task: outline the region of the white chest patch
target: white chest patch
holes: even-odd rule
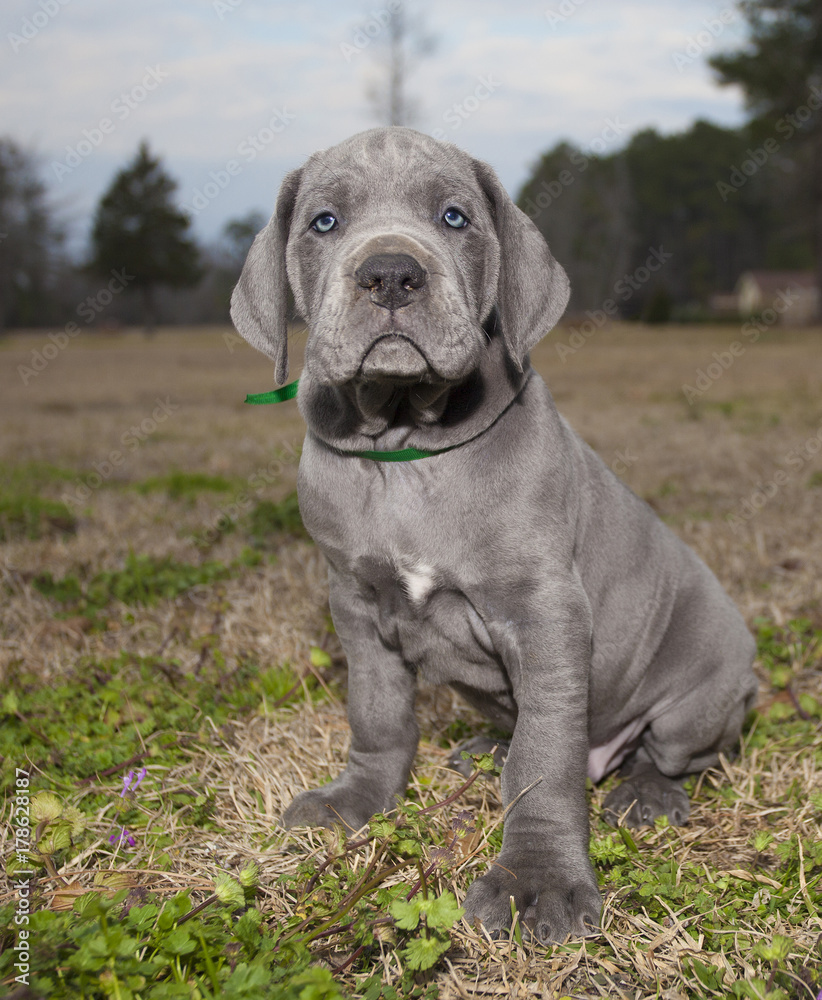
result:
[[[417,563],[411,566],[399,568],[400,578],[410,600],[415,603],[423,603],[434,588],[436,581],[434,572],[431,567],[421,563]]]

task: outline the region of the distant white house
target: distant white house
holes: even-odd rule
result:
[[[814,273],[807,271],[782,271],[756,270],[744,272],[738,280],[734,293],[738,302],[738,312],[740,316],[749,316],[762,313],[769,309],[777,311],[779,325],[806,325],[814,322],[818,314],[820,293],[816,285]]]

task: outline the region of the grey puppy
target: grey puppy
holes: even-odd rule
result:
[[[587,774],[595,781],[623,763],[625,779],[607,799],[608,815],[642,825],[665,813],[674,823],[685,823],[690,809],[680,778],[718,762],[718,753],[733,746],[755,694],[754,644],[739,613],[708,568],[616,477],[558,414],[548,388],[530,366],[528,351],[557,323],[568,301],[568,279],[532,222],[513,204],[491,168],[458,149],[407,128],[369,130],[314,156],[283,180],[274,215],[250,250],[232,301],[232,319],[243,337],[274,360],[277,383],[287,381],[287,284],[309,329],[297,404],[308,426],[297,484],[304,523],[328,559],[332,618],[348,660],[351,745],[347,767],[331,784],[299,794],[284,815],[285,825],[363,825],[373,813],[391,809],[405,788],[418,743],[415,701],[416,675],[451,687],[512,736],[500,781],[507,817],[499,862],[471,885],[465,900],[466,914],[496,933],[511,924],[510,896],[542,942],[589,934],[597,928],[602,903],[588,854]],[[416,461],[389,462],[360,454],[411,447],[436,452]]]

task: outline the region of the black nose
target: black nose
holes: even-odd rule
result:
[[[385,253],[371,256],[356,270],[355,277],[359,285],[371,290],[371,301],[378,305],[392,310],[407,305],[413,298],[413,293],[425,284],[426,274],[421,265],[410,255]]]

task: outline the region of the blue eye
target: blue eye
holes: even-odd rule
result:
[[[457,229],[463,228],[467,226],[469,221],[460,210],[454,207],[449,207],[445,212],[442,218],[445,223],[451,227]]]
[[[330,213],[322,213],[314,219],[311,224],[310,228],[319,233],[326,233],[336,228],[338,224],[335,216]]]

